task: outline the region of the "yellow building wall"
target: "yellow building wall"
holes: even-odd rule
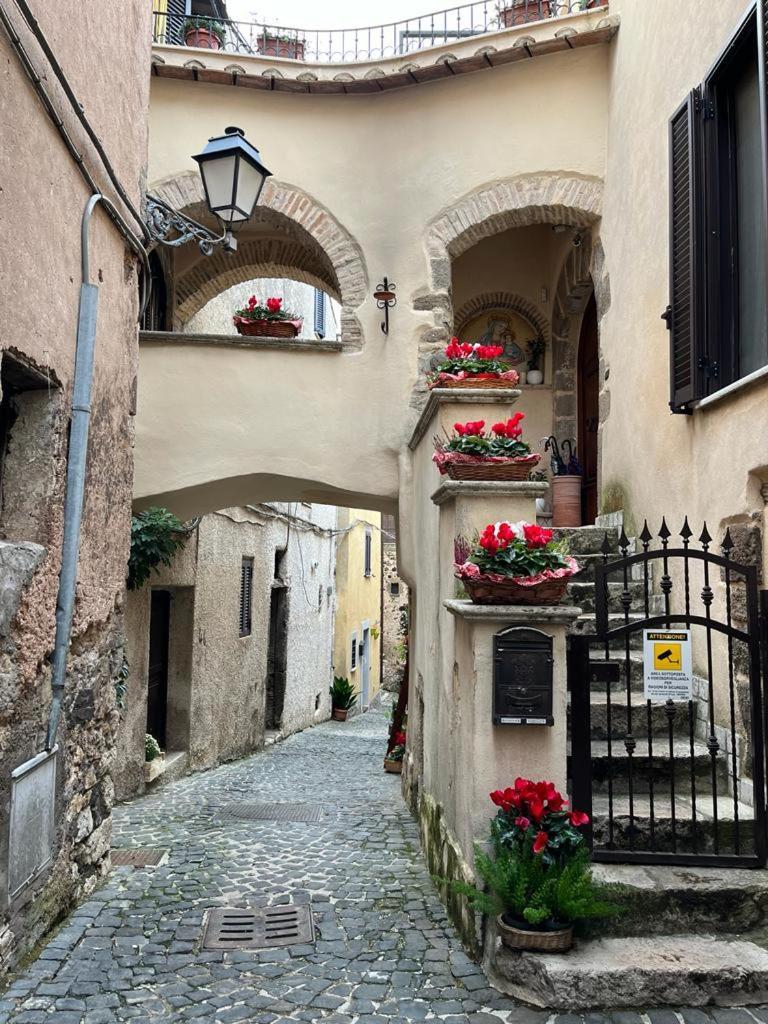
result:
[[[379,691],[381,680],[381,513],[363,509],[339,508],[338,529],[344,531],[338,538],[336,570],[336,612],[334,628],[334,673],[349,680],[364,700],[365,705],[369,704]],[[369,671],[367,693],[363,696],[363,659],[358,651],[356,658],[356,667],[352,667],[352,639],[354,634],[358,645],[363,642],[365,628],[369,630]],[[365,574],[365,537],[369,530],[371,537],[370,575]]]

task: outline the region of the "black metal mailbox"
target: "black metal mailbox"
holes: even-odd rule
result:
[[[553,725],[553,638],[537,629],[513,627],[494,636],[493,695],[493,725]]]

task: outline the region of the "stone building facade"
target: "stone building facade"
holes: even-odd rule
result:
[[[147,161],[150,14],[145,0],[134,0],[100,9],[97,24],[87,6],[72,0],[51,4],[33,3],[34,19],[7,4],[11,28],[0,28],[0,114],[4,126],[0,168],[3,228],[0,255],[4,317],[0,334],[0,917],[0,973],[15,962],[81,896],[93,890],[108,870],[113,789],[109,767],[116,723],[114,682],[121,663],[124,578],[129,545],[142,227],[138,214]],[[98,191],[113,204],[114,219],[99,201],[88,226],[89,280],[99,291],[86,481],[74,617],[60,723],[49,755],[47,737],[52,706],[51,675],[68,463],[68,442],[81,281],[81,224],[89,197]]]
[[[286,736],[330,717],[331,645],[335,606],[334,574],[336,508],[298,504],[236,507],[202,517],[169,567],[160,567],[140,590],[128,592],[126,614],[127,654],[130,670],[118,731],[114,775],[117,799],[127,799],[145,791],[145,734],[152,734],[166,754],[160,766],[164,780],[240,757],[262,748],[266,740]]]
[[[398,574],[397,554],[396,521],[393,515],[383,515],[382,520],[382,687],[385,691],[397,692],[403,680],[406,658],[406,648],[408,629],[409,597],[407,585]]]

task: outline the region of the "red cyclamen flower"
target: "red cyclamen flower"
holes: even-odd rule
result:
[[[539,854],[545,849],[548,843],[548,833],[541,831],[536,835],[533,845],[533,850],[534,854]]]
[[[573,810],[570,814],[570,822],[573,826],[580,827],[589,824],[589,816],[584,812]]]
[[[524,816],[519,816],[514,820],[514,824],[519,827],[525,830],[530,827],[530,819]]]
[[[525,524],[523,530],[526,543],[529,547],[536,548],[541,548],[546,546],[552,539],[553,535],[553,531],[533,524]]]
[[[255,295],[252,295],[248,301],[248,305],[249,309],[253,309],[258,303],[258,301]]]
[[[268,298],[266,304],[268,310],[273,313],[279,312],[282,304],[282,298],[272,297],[274,298]]]

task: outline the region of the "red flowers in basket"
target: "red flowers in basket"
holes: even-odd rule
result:
[[[525,414],[520,411],[506,421],[497,423],[492,426],[492,432],[499,438],[503,438],[513,440],[518,440],[522,435],[522,429],[519,425],[521,421],[525,418]]]
[[[573,575],[579,570],[578,564],[567,552],[567,545],[563,540],[556,540],[552,530],[531,523],[503,521],[486,526],[468,552],[464,563],[456,563],[456,574],[459,579],[472,581],[485,580],[495,582],[512,579],[527,587],[556,579],[564,579]]]
[[[551,781],[534,782],[524,778],[518,778],[512,787],[492,792],[489,799],[499,808],[492,830],[496,837],[506,846],[519,849],[524,847],[532,850],[533,854],[542,856],[549,862],[567,855],[584,841],[583,834],[577,830],[589,824],[589,816],[583,812],[567,809],[567,802]]]
[[[268,297],[263,305],[256,296],[252,294],[243,308],[236,310],[235,316],[251,320],[284,321],[301,321],[297,314],[283,310],[282,305],[283,301],[282,297]]]
[[[519,375],[501,358],[505,352],[503,346],[464,343],[454,336],[444,350],[444,359],[427,381],[430,387],[451,384],[455,385],[464,381],[475,379],[497,379],[507,386],[514,385],[519,381]]]

